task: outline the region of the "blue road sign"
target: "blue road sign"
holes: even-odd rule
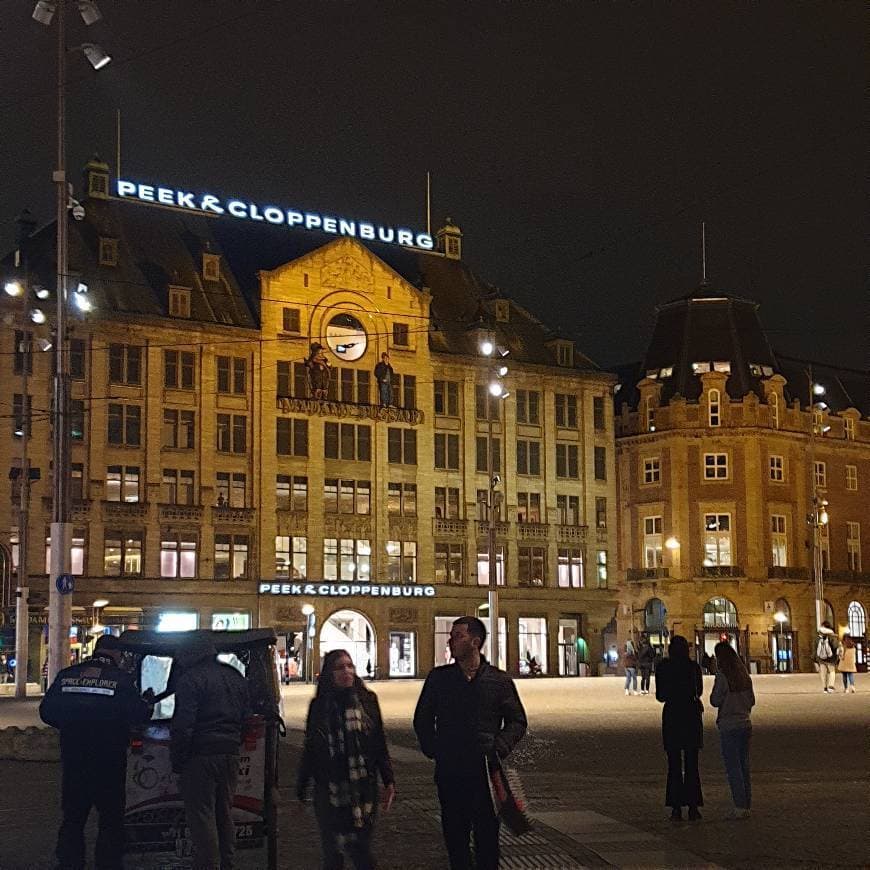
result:
[[[63,574],[58,576],[56,583],[56,589],[61,594],[68,594],[73,592],[75,583],[73,574]]]

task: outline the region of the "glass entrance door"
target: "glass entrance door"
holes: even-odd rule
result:
[[[578,618],[562,617],[559,621],[558,638],[559,660],[559,676],[579,676],[577,640],[579,635],[579,622]]]

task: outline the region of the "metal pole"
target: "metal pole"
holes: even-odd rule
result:
[[[26,329],[22,327],[22,346],[15,349],[21,354],[22,366],[21,386],[22,392],[22,430],[21,463],[19,474],[19,550],[16,598],[16,643],[15,698],[25,698],[29,663],[29,623],[28,598],[29,572],[28,568],[29,534],[29,511],[30,481],[28,447],[30,432],[30,409],[28,399],[28,365],[32,359],[32,342],[28,342]],[[21,321],[25,326],[29,288],[26,281],[22,294],[24,316]]]
[[[48,679],[51,684],[58,672],[69,665],[69,640],[71,617],[70,595],[62,595],[55,586],[59,575],[70,573],[69,481],[68,372],[69,367],[66,328],[68,255],[67,212],[68,192],[66,176],[65,143],[65,75],[66,65],[65,0],[58,0],[56,9],[57,21],[57,166],[52,178],[56,185],[57,277],[56,353],[55,358],[52,483],[53,487],[49,586]]]
[[[19,585],[16,591],[16,659],[14,677],[16,698],[26,698],[26,691],[28,666],[29,610],[29,587]],[[19,559],[19,570],[21,564]]]
[[[494,467],[494,453],[493,424],[491,412],[491,398],[487,386],[486,395],[486,410],[488,422],[488,462],[489,484],[488,548],[489,572],[488,606],[490,622],[490,648],[492,665],[499,667],[499,608],[496,559],[495,496]]]

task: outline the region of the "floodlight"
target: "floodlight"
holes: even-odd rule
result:
[[[109,602],[108,599],[101,598],[94,601],[93,603],[93,607],[98,608],[102,608],[108,605]]]
[[[43,300],[48,298],[50,294],[50,291],[42,285],[37,285],[35,289],[35,294],[39,300]]]
[[[503,389],[501,384],[494,381],[489,384],[489,392],[492,396],[501,397]]]
[[[30,314],[30,318],[33,323],[39,324],[43,324],[46,320],[46,316],[44,312],[40,309],[35,308],[31,310]]]
[[[78,0],[77,6],[80,14],[85,25],[89,26],[99,21],[102,17],[99,9],[93,0]]]
[[[502,377],[506,376],[508,372],[508,367],[503,365],[499,367],[497,371],[499,376]]]
[[[485,356],[491,356],[494,350],[494,346],[493,342],[489,339],[485,339],[480,343],[479,348],[480,352]]]
[[[818,383],[814,383],[812,388],[814,395],[820,396],[825,394],[826,390],[824,386]]]
[[[45,352],[50,351],[53,345],[51,341],[45,338],[38,338],[36,341],[37,345],[41,351]]]
[[[74,297],[75,304],[79,311],[86,313],[92,311],[93,305],[87,295],[80,293],[75,293],[73,299]]]
[[[7,295],[15,297],[16,296],[20,296],[23,291],[23,288],[20,282],[14,280],[12,281],[7,281],[4,286],[4,290]]]
[[[39,0],[36,5],[33,12],[32,17],[37,22],[46,26],[50,25],[53,19],[56,9],[56,3],[51,0]]]
[[[84,43],[81,47],[88,60],[91,64],[94,70],[98,70],[106,66],[111,61],[111,57],[98,45],[91,43]]]

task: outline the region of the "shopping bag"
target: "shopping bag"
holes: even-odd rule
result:
[[[487,757],[487,766],[491,793],[495,811],[514,836],[520,836],[531,830],[531,821],[523,788],[517,770],[504,766],[497,756]]]

